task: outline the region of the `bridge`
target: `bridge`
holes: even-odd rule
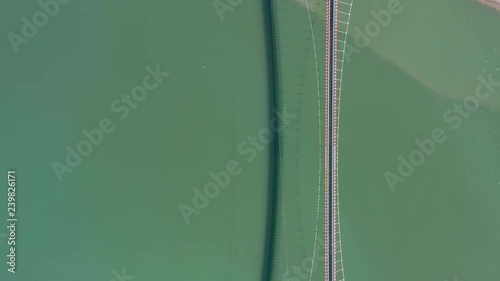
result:
[[[342,254],[340,228],[339,205],[338,176],[338,134],[340,111],[340,104],[345,52],[349,22],[353,3],[353,0],[326,0],[326,38],[325,59],[326,63],[325,72],[325,130],[324,151],[325,167],[324,171],[325,211],[325,281],[345,281],[345,277]]]

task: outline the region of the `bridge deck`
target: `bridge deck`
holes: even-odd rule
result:
[[[336,132],[337,124],[336,96],[337,68],[336,64],[337,60],[336,54],[337,46],[336,33],[337,35],[337,18],[336,13],[338,6],[338,0],[326,0],[326,64],[325,73],[326,77],[325,94],[325,172],[324,170],[325,183],[325,252],[325,281],[336,281],[336,264],[335,260],[336,246],[336,205],[336,184],[337,180],[336,161],[334,161],[336,154],[337,136]]]

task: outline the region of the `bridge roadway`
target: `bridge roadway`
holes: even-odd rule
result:
[[[337,187],[337,124],[338,120],[337,111],[337,70],[337,51],[337,22],[338,0],[326,0],[326,47],[325,96],[325,145],[324,149],[325,153],[325,169],[324,173],[325,181],[325,275],[325,281],[336,281],[336,273],[337,269],[336,264],[335,255],[337,251],[336,246],[337,239],[336,235],[337,231],[337,199],[336,195]]]

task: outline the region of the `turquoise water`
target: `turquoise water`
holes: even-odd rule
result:
[[[459,280],[496,280],[500,274],[498,245],[499,183],[497,170],[500,165],[496,156],[498,149],[498,93],[481,103],[458,127],[443,116],[455,104],[462,104],[465,97],[473,93],[479,82],[478,77],[491,75],[499,81],[497,43],[500,39],[496,31],[500,25],[500,14],[474,2],[465,1],[401,1],[403,9],[360,53],[352,56],[352,62],[345,66],[340,136],[340,184],[343,249],[346,280]],[[408,159],[411,152],[418,148],[413,141],[429,138],[434,128],[441,128],[448,137],[445,143],[437,145],[435,152],[402,183],[397,183],[393,194],[383,175],[387,170],[397,174],[399,154]],[[373,18],[369,13],[386,7],[387,1],[355,2],[351,27],[363,28]]]
[[[211,2],[130,2],[73,1],[61,7],[58,14],[15,54],[7,39],[1,42],[3,99],[0,126],[2,132],[1,169],[16,168],[18,175],[18,272],[14,275],[1,268],[1,280],[110,280],[123,268],[138,280],[256,280],[261,277],[265,229],[269,166],[269,148],[265,148],[249,163],[237,152],[238,145],[267,125],[269,117],[267,68],[262,3],[246,2],[226,14],[222,22]],[[240,161],[243,171],[187,224],[179,210],[179,203],[192,204],[193,188],[201,189],[211,181],[209,171],[222,171],[230,160]],[[103,118],[109,118],[115,127],[71,173],[65,173],[60,183],[51,165],[54,161],[65,163],[67,145],[75,148],[85,138],[80,131],[96,129]],[[143,83],[147,65],[171,74],[123,119],[112,108],[113,102]],[[23,16],[30,17],[40,9],[35,2],[3,3],[1,33],[21,32]],[[1,239],[0,254],[6,255],[6,241]],[[7,216],[1,203],[0,217]]]
[[[14,275],[0,269],[1,280],[109,280],[123,269],[138,280],[261,280],[268,272],[273,280],[300,280],[323,280],[322,120],[324,73],[324,2],[300,2],[276,0],[273,4],[277,79],[273,81],[269,66],[269,46],[264,2],[242,1],[220,16],[210,1],[166,3],[118,1],[104,2],[94,1],[62,3],[53,18],[15,52],[6,35],[0,44],[1,72],[4,91],[0,105],[1,171],[16,168],[18,176],[18,273]],[[499,274],[498,205],[498,99],[495,95],[483,103],[455,130],[442,114],[475,90],[480,75],[499,77],[497,48],[500,14],[470,0],[448,1],[402,1],[403,12],[392,17],[390,23],[345,65],[342,92],[339,166],[340,212],[344,272],[346,280],[497,280]],[[384,177],[385,171],[397,172],[399,154],[407,157],[416,147],[414,140],[428,138],[436,127],[444,129],[448,137],[404,183],[398,183],[393,194]],[[85,137],[80,131],[96,129],[105,117],[115,126],[89,154],[60,182],[52,167],[53,162],[66,163],[66,145],[75,149]],[[249,140],[270,126],[272,94],[277,94],[277,107],[294,116],[279,134],[279,152],[266,144],[253,150]],[[120,95],[130,93],[156,65],[170,74],[139,103],[122,119],[113,104],[126,105]],[[196,192],[215,182],[210,173],[225,171],[235,162],[240,170],[218,194],[186,218],[179,209],[182,204],[192,207]],[[34,2],[2,3],[0,34],[22,33],[22,17],[30,18],[41,8]],[[374,17],[369,13],[387,7],[387,1],[378,1],[354,2],[348,42],[354,44],[354,27],[364,28]],[[269,190],[275,190],[275,217],[269,216]],[[7,255],[5,232],[0,232],[0,255]],[[270,219],[276,236],[269,236],[267,225]],[[7,217],[6,208],[1,203],[0,216]],[[311,270],[311,258],[315,252],[318,258]]]

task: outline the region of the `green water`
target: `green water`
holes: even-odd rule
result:
[[[251,161],[237,148],[268,126],[270,116],[270,79],[264,5],[259,1],[244,1],[219,17],[211,1],[182,2],[85,1],[68,3],[15,54],[6,35],[0,44],[2,99],[0,106],[0,165],[2,172],[15,167],[18,178],[17,274],[0,269],[0,280],[111,280],[123,268],[137,280],[262,280],[264,269],[271,267],[271,280],[291,280],[309,280],[308,258],[315,252],[322,258],[323,226],[322,154],[324,62],[324,4],[310,0],[310,14],[304,5],[292,1],[278,0],[272,2],[276,38],[277,94],[278,108],[296,116],[280,133],[278,154],[265,145]],[[442,117],[444,112],[476,88],[478,75],[500,77],[497,49],[500,15],[470,0],[401,2],[404,8],[378,36],[345,66],[342,94],[339,167],[341,230],[345,280],[355,280],[497,280],[500,273],[498,176],[498,98],[492,97],[453,131]],[[386,170],[396,172],[400,153],[406,157],[415,147],[413,140],[428,138],[435,127],[445,128],[448,138],[393,194],[383,175]],[[115,127],[60,183],[50,163],[65,161],[67,145],[74,147],[85,138],[80,131],[96,129],[103,118],[109,118]],[[185,223],[178,204],[192,204],[194,188],[201,189],[213,180],[208,173],[223,171],[232,160],[237,162],[241,171],[209,204]],[[110,106],[122,94],[143,83],[147,65],[171,74],[123,119]],[[41,8],[34,2],[0,3],[0,34],[21,33],[22,16],[30,17]],[[372,19],[369,12],[387,7],[384,0],[365,2],[355,0],[350,27],[363,27]],[[276,189],[275,238],[266,245],[269,189]],[[316,261],[311,280],[324,280],[322,259]],[[0,255],[7,256],[6,230],[0,232]],[[275,160],[277,164],[277,186],[270,185]],[[7,218],[5,203],[1,203],[0,217]],[[272,254],[270,264],[262,264]]]
[[[403,11],[393,17],[390,23],[371,43],[369,47],[352,57],[352,62],[345,67],[343,88],[340,139],[340,169],[339,176],[345,280],[455,280],[497,280],[500,275],[499,229],[498,218],[500,213],[499,184],[498,132],[499,126],[498,93],[484,102],[455,131],[441,116],[456,103],[461,103],[466,96],[473,93],[479,82],[477,76],[492,74],[498,82],[500,61],[497,48],[499,40],[500,14],[474,2],[475,1],[402,1]],[[442,128],[449,138],[446,142],[438,145],[435,152],[404,182],[396,184],[396,192],[392,193],[384,177],[384,171],[396,172],[399,154],[407,158],[416,147],[413,140],[429,138],[434,128]],[[351,28],[364,26],[372,19],[369,11],[385,8],[387,1],[355,1]]]
[[[210,1],[185,2],[131,1],[74,1],[61,7],[58,14],[15,54],[6,37],[1,44],[3,98],[0,111],[2,174],[9,168],[16,168],[18,176],[18,263],[16,275],[8,273],[4,261],[0,271],[0,280],[112,280],[112,269],[119,271],[123,268],[137,280],[260,280],[264,247],[269,165],[268,148],[263,149],[250,164],[237,151],[238,145],[267,125],[269,117],[267,68],[262,6],[260,2],[246,1],[220,20]],[[73,172],[64,174],[64,181],[60,184],[50,164],[54,161],[64,162],[66,144],[75,147],[83,138],[80,130],[97,128],[102,118],[110,118],[116,127]],[[209,172],[223,170],[231,159],[239,161],[243,170],[208,206],[186,224],[178,208],[180,203],[192,204],[193,188],[201,188],[210,181]],[[152,92],[123,121],[110,107],[113,101],[143,82],[147,66],[157,66],[171,75]],[[40,9],[35,2],[1,3],[1,34],[20,33],[22,16],[30,17]],[[0,240],[1,257],[7,255],[5,238]],[[6,217],[6,207],[1,203],[0,217]]]
[[[322,130],[319,116],[323,91],[322,48],[324,24],[320,17],[294,2],[276,1],[271,14],[265,14],[264,2],[247,1],[225,13],[222,20],[209,1],[165,3],[153,2],[88,1],[61,4],[54,16],[30,38],[21,44],[11,44],[8,38],[1,43],[3,99],[0,114],[2,172],[13,167],[17,172],[17,255],[16,274],[8,273],[6,268],[0,271],[1,280],[111,280],[122,271],[135,280],[259,280],[263,277],[281,281],[287,267],[300,266],[300,276],[310,275],[303,261],[315,251],[322,257],[322,205],[320,143]],[[276,95],[279,109],[294,117],[280,133],[280,152],[273,151],[266,145],[249,159],[249,139],[269,126],[272,95]],[[183,218],[179,207],[183,204],[193,207],[194,188],[200,190],[213,181],[208,173],[226,170],[229,163],[236,163],[241,172],[204,207]],[[1,33],[22,35],[22,17],[32,18],[41,9],[35,2],[3,3]],[[75,166],[69,167],[66,148],[77,150],[78,144],[88,139],[81,132],[102,129],[104,121],[111,130]],[[144,85],[143,77],[158,67],[169,75],[141,100],[132,106],[120,98],[139,85]],[[281,42],[276,41],[276,49],[270,49],[265,21],[272,15]],[[275,189],[277,214],[273,222],[268,209],[269,191]],[[274,80],[270,69],[269,52],[275,53],[278,65],[278,80]],[[6,232],[0,232],[0,253],[7,256]],[[321,280],[323,271],[318,260],[313,271],[312,280]],[[318,53],[314,58],[311,24],[316,33]],[[271,173],[276,163],[280,165],[275,179]],[[1,216],[7,218],[6,207],[2,203]],[[277,83],[278,93],[272,86]]]
[[[279,72],[278,78],[279,98],[279,105],[297,116],[286,129],[281,132],[280,147],[281,151],[279,184],[280,194],[276,226],[277,236],[275,248],[274,272],[273,280],[324,280],[323,259],[324,255],[323,244],[324,231],[323,164],[322,148],[323,144],[324,73],[324,55],[325,25],[318,11],[324,11],[324,4],[320,5],[312,0],[308,9],[294,1],[278,1],[274,2],[277,47],[276,49]],[[312,264],[312,257],[316,257],[314,264]]]

